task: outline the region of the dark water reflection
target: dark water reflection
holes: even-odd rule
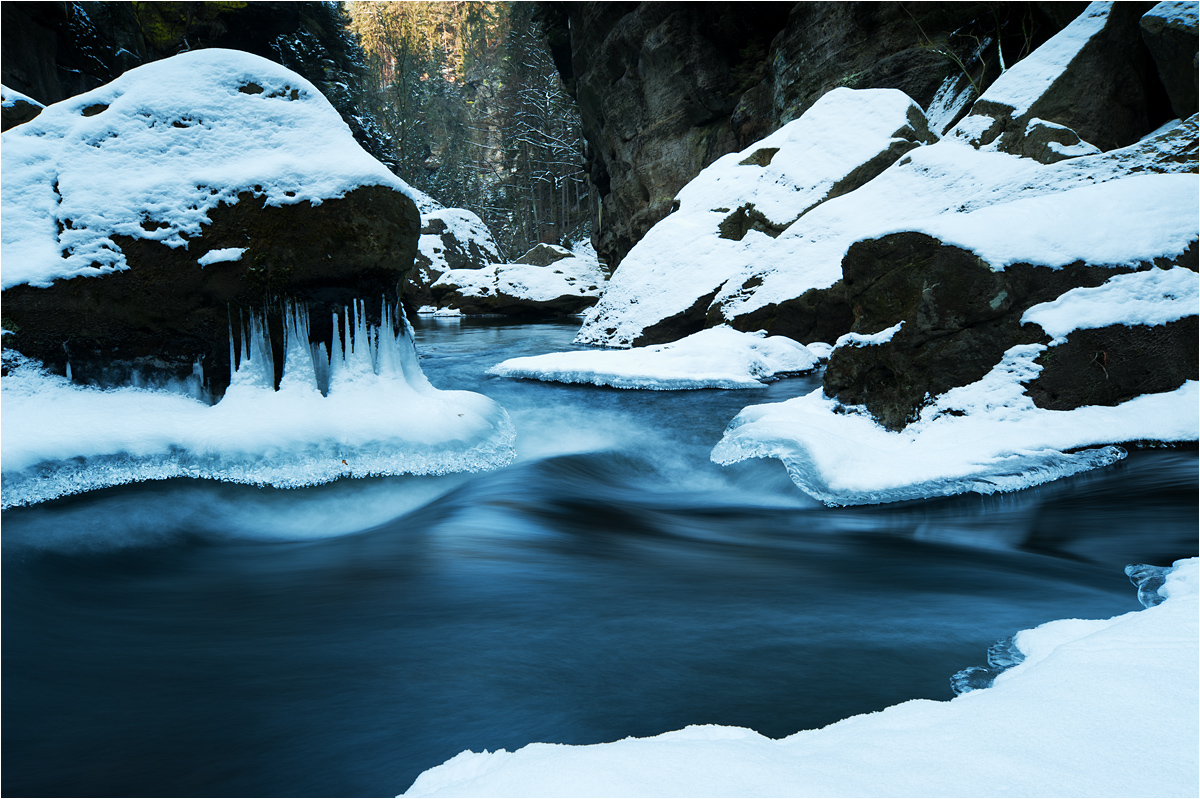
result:
[[[357,481],[292,493],[186,481],[126,487],[3,514],[3,790],[6,795],[387,795],[404,790],[419,772],[465,749],[516,748],[532,741],[584,743],[655,734],[699,722],[742,725],[776,737],[917,697],[950,699],[949,674],[982,661],[988,643],[1022,628],[1063,617],[1106,617],[1140,607],[1119,567],[1134,561],[1161,563],[1196,554],[1196,453],[1141,451],[1114,467],[1013,495],[957,498],[880,507],[829,510],[799,496],[775,461],[716,468],[706,457],[727,421],[745,404],[783,399],[811,389],[814,379],[785,380],[755,392],[633,392],[486,379],[482,369],[506,357],[567,348],[574,326],[461,324],[421,330],[426,370],[436,385],[480,389],[509,407],[520,432],[521,461],[487,475]]]

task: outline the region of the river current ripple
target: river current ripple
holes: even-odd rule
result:
[[[568,349],[576,324],[424,319],[417,332],[423,367],[435,386],[482,391],[507,407],[518,430],[518,461],[488,474],[347,481],[295,492],[180,480],[106,490],[3,513],[3,793],[54,796],[392,795],[406,789],[420,772],[466,749],[513,749],[531,742],[592,743],[710,723],[745,726],[778,737],[914,698],[951,699],[950,675],[984,661],[988,645],[1023,628],[1064,617],[1107,617],[1141,607],[1121,568],[1128,562],[1161,564],[1197,554],[1196,451],[1140,450],[1112,467],[1017,493],[843,509],[824,508],[799,493],[775,460],[716,467],[707,458],[725,425],[745,405],[796,397],[820,385],[817,377],[790,378],[753,391],[648,392],[487,378],[483,370],[505,358]]]

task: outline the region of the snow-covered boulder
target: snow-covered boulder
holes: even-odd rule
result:
[[[403,795],[412,797],[735,796],[838,797],[885,796],[1195,796],[1200,762],[1196,719],[1198,710],[1198,560],[1176,560],[1156,594],[1161,603],[1103,620],[1059,619],[1013,635],[1012,647],[1022,661],[998,675],[990,688],[968,692],[949,701],[915,700],[774,740],[746,728],[700,725],[655,736],[584,746],[536,742],[515,751],[466,751],[420,775]]]
[[[1160,78],[1169,96],[1174,113],[1182,119],[1198,111],[1198,88],[1197,71],[1198,49],[1198,5],[1196,0],[1166,0],[1158,3],[1140,19],[1143,38],[1155,60]]]
[[[420,239],[413,269],[406,281],[404,292],[406,300],[410,305],[424,306],[434,303],[430,288],[442,275],[452,270],[470,269],[483,269],[500,260],[500,254],[490,231],[482,220],[470,210],[438,207],[427,211],[422,211]]]
[[[744,333],[724,325],[701,331],[673,343],[619,350],[561,352],[509,359],[489,369],[488,374],[504,377],[525,378],[554,382],[590,384],[630,389],[670,390],[713,388],[736,389],[761,388],[767,379],[812,371],[820,363],[818,356],[799,343],[780,336],[767,337],[764,332]]]
[[[561,315],[579,313],[596,302],[605,283],[605,274],[589,242],[584,241],[571,250],[553,245],[539,244],[515,263],[494,263],[480,269],[455,269],[447,271],[431,286],[436,307],[456,309],[466,314]]]
[[[1160,107],[1163,92],[1153,59],[1141,42],[1140,18],[1144,7],[1126,3],[1092,2],[1076,20],[998,78],[979,99],[955,132],[979,146],[993,145],[1002,151],[1049,161],[1086,153],[1129,145],[1171,115]]]
[[[29,97],[6,86],[0,85],[0,131],[6,131],[15,126],[29,121],[36,117],[43,109],[44,105]]]
[[[361,148],[335,110],[312,84],[282,66],[243,52],[206,48],[130,70],[111,83],[46,108],[35,119],[3,133],[2,256],[6,344],[64,374],[69,361],[76,378],[96,377],[114,365],[186,378],[198,356],[217,393],[229,373],[229,316],[282,297],[305,301],[315,308],[313,338],[330,341],[329,312],[361,297],[391,296],[413,262],[420,220],[407,186]]]
[[[588,313],[576,342],[622,347],[673,340],[704,327],[710,304],[720,289],[733,276],[761,261],[781,232],[832,198],[850,193],[920,143],[933,141],[920,108],[900,91],[836,89],[822,97],[804,116],[750,147],[717,160],[680,191],[676,199],[677,209],[651,229],[620,263],[596,307]]]

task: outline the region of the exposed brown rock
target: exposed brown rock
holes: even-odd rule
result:
[[[230,322],[236,327],[241,313],[272,310],[271,330],[276,356],[281,362],[284,353],[278,315],[283,300],[304,301],[312,310],[312,340],[331,339],[330,313],[360,298],[368,300],[368,312],[378,314],[380,297],[396,300],[401,280],[412,265],[419,226],[417,208],[407,196],[384,186],[365,186],[316,206],[306,203],[268,207],[249,192],[241,193],[236,204],[219,206],[208,214],[213,222],[185,248],[171,248],[154,241],[113,236],[130,266],[126,271],[57,281],[48,288],[17,286],[3,292],[3,321],[16,335],[6,337],[5,344],[63,374],[69,359],[75,379],[106,381],[121,378],[131,368],[163,376],[186,377],[198,356],[211,389],[219,395],[228,383]],[[248,248],[241,260],[200,266],[196,260],[208,251],[232,247]]]

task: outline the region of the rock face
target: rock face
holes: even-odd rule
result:
[[[650,228],[670,212],[673,197],[693,176],[721,156],[741,149],[800,116],[831,88],[900,88],[925,109],[938,106],[939,134],[1001,72],[997,47],[1002,46],[1009,64],[1046,40],[1082,10],[1084,3],[711,3],[642,3],[543,3],[549,39],[566,86],[578,102],[588,149],[585,164],[602,199],[594,242],[604,261],[614,269]]]
[[[283,359],[281,312],[286,302],[305,302],[313,312],[312,341],[329,341],[331,312],[364,298],[378,311],[381,297],[395,301],[416,249],[421,218],[408,188],[357,146],[333,109],[312,85],[282,67],[249,54],[209,49],[175,57],[130,71],[109,85],[48,107],[34,120],[4,133],[3,265],[5,345],[81,381],[124,382],[135,372],[152,381],[186,377],[198,362],[212,393],[221,394],[229,378],[230,334],[244,314],[267,311],[277,359]]]

